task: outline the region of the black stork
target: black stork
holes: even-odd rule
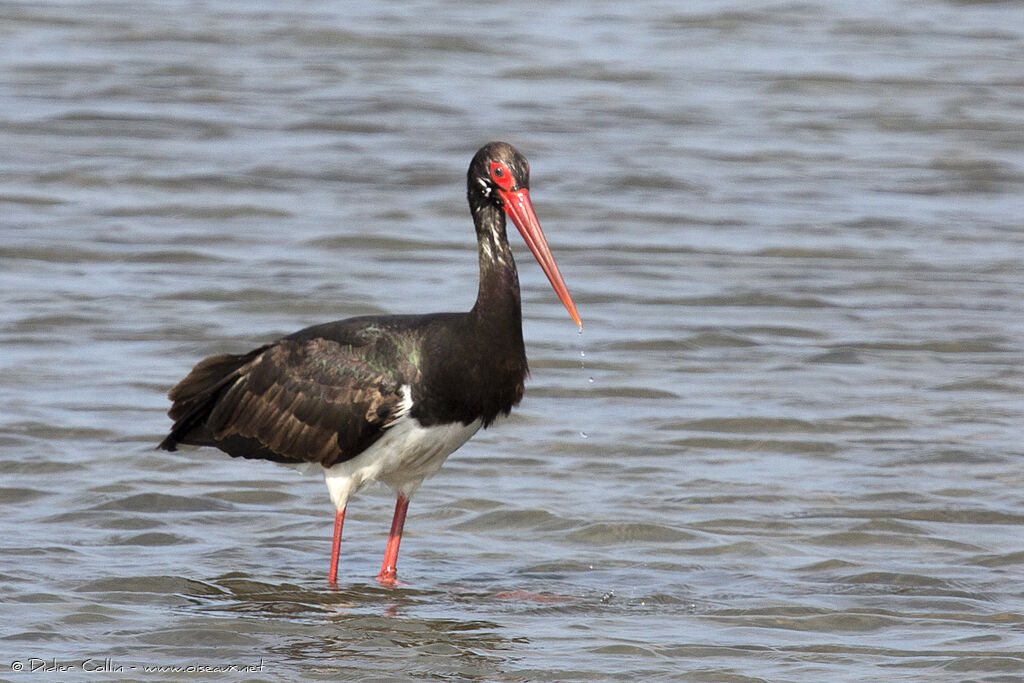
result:
[[[216,447],[233,457],[321,465],[336,510],[329,582],[335,584],[344,516],[349,496],[371,482],[382,481],[397,494],[395,511],[378,582],[394,585],[399,546],[410,499],[425,478],[436,474],[449,454],[520,402],[528,369],[523,339],[518,275],[506,233],[506,214],[512,219],[575,323],[582,324],[538,222],[529,195],[529,166],[526,158],[506,142],[491,142],[477,151],[468,170],[467,195],[477,234],[480,274],[477,300],[469,312],[357,317],[309,327],[242,355],[215,355],[199,362],[169,393],[173,426],[159,447],[173,452],[179,444]]]

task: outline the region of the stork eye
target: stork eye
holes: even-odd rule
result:
[[[510,190],[514,184],[514,180],[512,174],[506,166],[499,162],[491,162],[490,171],[492,179],[498,187],[504,190]]]

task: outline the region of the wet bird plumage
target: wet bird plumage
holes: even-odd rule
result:
[[[480,270],[478,297],[470,312],[358,317],[309,327],[245,354],[213,356],[202,361],[170,391],[172,430],[159,446],[172,451],[180,444],[216,447],[235,457],[322,465],[339,515],[335,532],[335,563],[342,515],[349,495],[370,481],[381,480],[397,491],[401,508],[426,476],[434,474],[446,457],[481,427],[487,427],[519,403],[528,369],[522,333],[518,276],[506,232],[506,212],[511,215],[575,320],[579,321],[528,200],[529,167],[524,157],[506,143],[489,143],[472,159],[467,178],[468,198],[477,233]],[[399,512],[396,507],[397,532],[400,538]]]

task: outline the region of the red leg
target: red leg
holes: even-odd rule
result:
[[[398,495],[392,524],[387,543],[380,574],[377,576],[377,580],[386,584],[394,584],[396,579],[396,568],[400,542],[405,521],[409,500],[402,495]]]
[[[345,507],[336,510],[333,539],[331,561],[328,580],[331,585],[336,584],[336,580],[342,531],[345,512]]]

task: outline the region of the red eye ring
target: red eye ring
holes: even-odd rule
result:
[[[512,174],[504,163],[492,161],[490,165],[490,172],[491,178],[500,189],[508,191],[513,187],[514,179]]]

